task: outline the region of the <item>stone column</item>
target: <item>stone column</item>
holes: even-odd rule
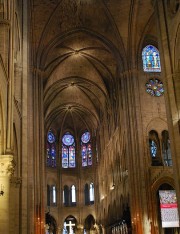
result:
[[[77,226],[77,230],[76,233],[79,234],[83,234],[84,230],[84,226],[82,224],[78,224]]]
[[[165,92],[165,96],[167,115],[168,124],[170,136],[171,148],[173,164],[173,170],[174,174],[175,186],[178,201],[179,211],[180,214],[180,182],[179,184],[180,178],[180,128],[179,124],[180,118],[180,73],[178,65],[178,59],[175,55],[179,53],[180,44],[179,41],[179,15],[178,11],[176,17],[174,11],[174,17],[172,17],[169,11],[168,5],[166,1],[160,0],[162,1],[156,0],[155,5],[156,12],[158,16],[159,35],[160,43],[160,54],[161,58],[162,72],[164,80]],[[172,1],[172,5],[176,7],[177,1]]]
[[[14,170],[13,163],[12,164],[13,156],[11,155],[0,155],[0,189],[1,191],[1,188],[4,193],[0,195],[0,233],[4,233],[9,234],[9,221],[10,223],[9,216],[9,199],[10,193],[9,195],[10,181],[10,177]]]

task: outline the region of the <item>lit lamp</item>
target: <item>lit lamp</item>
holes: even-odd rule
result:
[[[2,185],[3,184],[1,184],[0,196],[3,196],[4,194],[4,190],[3,192],[4,188]]]
[[[112,188],[111,186],[110,190],[114,190],[115,188],[115,183],[113,183]]]

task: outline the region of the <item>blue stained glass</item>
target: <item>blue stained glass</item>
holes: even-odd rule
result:
[[[151,79],[145,84],[146,88],[146,92],[150,94],[152,96],[160,97],[161,96],[165,93],[164,92],[163,84],[159,79],[155,78],[153,79]]]
[[[75,148],[74,137],[69,133],[67,133],[63,136],[62,141],[62,167],[65,168],[74,168],[76,167],[75,158]]]
[[[48,138],[47,136],[48,140],[49,143],[54,143],[55,142],[55,138],[54,134],[50,131],[48,133]]]
[[[156,143],[152,140],[150,143],[150,147],[151,155],[152,157],[156,157],[157,151],[157,147]]]
[[[143,66],[143,70],[146,72],[161,72],[160,58],[158,49],[155,47],[151,45],[148,45],[143,49],[142,54]]]
[[[56,167],[56,150],[55,137],[54,135],[50,130],[47,135],[47,139],[46,150],[47,154],[46,152],[46,163],[48,167],[54,167],[52,168]]]
[[[92,150],[90,140],[90,133],[88,132],[84,132],[86,133],[82,134],[81,139],[81,149],[82,165],[84,167],[93,165],[92,164]]]
[[[69,149],[69,166],[70,168],[74,168],[75,166],[75,147],[74,146],[70,146]]]
[[[63,145],[62,148],[62,167],[64,168],[68,168],[68,148],[67,147]]]
[[[74,138],[70,133],[69,135],[68,133],[64,135],[62,139],[62,141],[65,145],[69,146],[73,144],[74,142]]]
[[[82,135],[81,140],[83,143],[88,143],[90,139],[90,133],[88,132],[86,132]]]

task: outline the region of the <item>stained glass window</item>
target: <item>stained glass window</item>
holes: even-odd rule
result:
[[[161,96],[164,94],[164,89],[163,84],[159,79],[155,78],[153,79],[151,79],[145,84],[146,88],[146,92],[152,96],[160,97]]]
[[[157,151],[157,146],[155,142],[156,141],[150,140],[150,152],[152,157],[156,157]]]
[[[75,168],[76,164],[75,166],[75,144],[74,137],[69,133],[67,133],[63,136],[62,141],[62,167],[65,168]]]
[[[56,149],[55,136],[52,131],[53,130],[50,130],[47,135],[47,144],[46,142],[47,148],[46,146],[47,152],[47,166],[50,167],[54,167],[52,168],[56,167]]]
[[[81,150],[82,162],[82,166],[84,167],[93,165],[92,164],[92,153],[91,138],[90,133],[87,131],[83,133],[81,137]]]
[[[143,49],[142,54],[143,66],[143,70],[146,72],[161,72],[160,58],[158,49],[155,47],[151,45],[148,45]]]

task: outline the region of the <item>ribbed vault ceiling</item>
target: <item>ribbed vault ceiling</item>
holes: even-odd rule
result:
[[[43,31],[39,38],[39,47],[37,51],[39,67],[43,71],[44,101],[44,107],[45,123],[47,128],[58,126],[60,131],[72,130],[77,133],[86,129],[91,131],[96,129],[98,127],[100,120],[100,115],[103,115],[110,96],[111,89],[110,88],[116,76],[117,68],[117,63],[111,48],[105,43],[106,39],[104,36],[100,37],[95,32],[89,33],[92,29],[89,22],[89,29],[84,32],[84,28],[79,27],[77,31],[73,27],[67,31],[55,34],[53,39],[51,35],[48,43],[48,30],[51,31],[51,27],[48,21],[44,27]],[[52,13],[52,15],[49,22],[55,22],[55,20]],[[91,11],[91,21],[93,21],[93,11]],[[69,16],[70,24],[72,26],[72,18]],[[66,21],[67,25],[67,17],[64,16]]]

